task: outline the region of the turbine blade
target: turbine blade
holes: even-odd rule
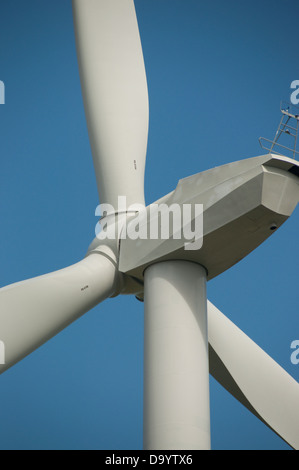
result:
[[[210,373],[215,379],[256,416],[266,424],[294,449],[299,449],[299,384],[267,354],[226,317],[212,304],[208,302]]]
[[[118,207],[118,195],[126,196],[127,208],[134,204],[144,204],[144,177],[148,132],[149,112],[147,83],[142,50],[136,14],[133,0],[73,0],[73,8],[76,42],[84,105],[95,169],[99,195],[101,204],[109,204],[116,208]]]
[[[100,302],[114,294],[116,283],[116,268],[106,257],[93,254],[73,266],[39,277],[14,284],[0,289],[0,339],[5,352],[5,364],[0,365],[0,374],[32,352]]]

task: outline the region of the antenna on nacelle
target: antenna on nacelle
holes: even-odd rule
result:
[[[289,156],[294,159],[299,155],[299,151],[297,151],[298,136],[299,130],[299,107],[285,101],[281,101],[281,111],[282,115],[274,140],[270,140],[262,137],[259,140],[260,144],[262,148],[269,151],[269,153],[287,156]],[[284,146],[284,143],[289,143],[291,139],[294,143],[290,148],[289,144]]]

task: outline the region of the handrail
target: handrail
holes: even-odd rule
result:
[[[289,151],[294,155],[299,155],[299,151],[293,149],[285,146],[274,141],[272,141],[263,137],[260,137],[259,140],[260,144],[263,149],[267,150],[272,153],[280,155],[284,155],[280,153],[275,151],[273,148],[268,148],[262,144],[262,142],[263,140],[270,143],[275,146],[278,146],[285,149]]]

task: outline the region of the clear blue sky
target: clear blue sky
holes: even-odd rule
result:
[[[273,138],[280,118],[280,99],[289,99],[291,82],[299,78],[298,47],[298,22],[299,6],[297,0],[213,0],[135,0],[146,63],[150,97],[150,127],[146,174],[146,197],[148,204],[174,189],[179,179],[215,166],[262,154],[258,140],[260,136]],[[81,260],[94,236],[98,197],[83,108],[75,48],[70,0],[2,0],[0,8],[0,79],[6,84],[6,104],[0,106],[0,218],[0,286],[62,268]],[[100,305],[30,356],[0,377],[0,449],[142,449],[143,305],[132,298],[121,297]],[[209,299],[290,373],[295,379],[299,380],[299,367],[290,362],[290,342],[299,339],[298,318],[298,252],[299,212],[298,208],[290,220],[263,245],[241,263],[208,284]],[[289,449],[284,443],[237,402],[212,379],[211,397],[212,444],[214,449]]]

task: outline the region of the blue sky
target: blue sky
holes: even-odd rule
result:
[[[273,138],[280,119],[280,100],[289,100],[291,82],[299,78],[299,64],[295,48],[298,42],[298,0],[211,1],[193,0],[135,0],[146,65],[150,100],[150,126],[146,173],[146,199],[148,204],[174,189],[179,179],[222,164],[263,154],[258,141],[260,136]],[[71,4],[70,0],[2,0],[0,8],[0,80],[5,82],[6,104],[0,106],[0,218],[0,286],[60,269],[82,259],[94,235],[98,197],[82,101],[75,48]],[[0,449],[142,449],[143,305],[130,297],[119,297],[98,306],[37,351],[0,377]],[[264,244],[239,264],[208,284],[208,298],[293,376],[298,381],[299,367],[290,363],[291,341],[299,339],[298,320],[298,253],[299,211],[298,207],[290,220]],[[211,409],[212,445],[214,449],[288,449],[287,445],[254,417],[211,378]]]

